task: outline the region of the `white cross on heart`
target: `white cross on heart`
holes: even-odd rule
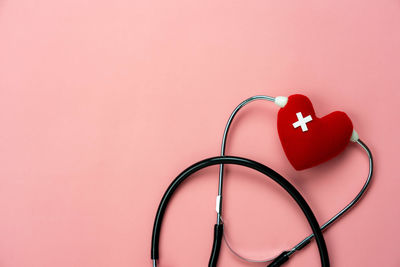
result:
[[[301,112],[297,112],[296,115],[298,119],[299,120],[292,124],[294,128],[298,128],[300,126],[303,132],[308,131],[307,125],[306,124],[311,121],[312,121],[312,119],[311,115],[309,115],[304,118]]]

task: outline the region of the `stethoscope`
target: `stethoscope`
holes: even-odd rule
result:
[[[240,103],[232,112],[225,127],[221,148],[221,156],[205,159],[190,166],[178,175],[169,186],[163,196],[158,208],[155,219],[152,233],[151,256],[153,267],[157,267],[157,262],[159,258],[159,241],[161,228],[163,217],[170,199],[175,191],[183,181],[198,171],[209,166],[219,165],[219,172],[218,193],[216,201],[217,222],[214,227],[214,237],[211,254],[209,262],[209,267],[216,267],[222,240],[224,240],[229,250],[235,255],[241,259],[250,262],[269,262],[269,267],[275,267],[280,266],[287,261],[291,255],[305,247],[315,238],[320,256],[321,266],[326,267],[330,266],[328,253],[325,241],[322,232],[334,223],[356,204],[361,198],[366,191],[370,183],[373,171],[373,161],[371,152],[365,143],[360,140],[357,133],[353,130],[350,137],[351,141],[358,144],[367,154],[369,161],[369,170],[367,178],[362,188],[352,201],[320,227],[310,207],[295,187],[279,174],[265,165],[249,159],[225,155],[226,143],[229,130],[232,122],[239,110],[246,105],[256,100],[265,100],[273,102],[282,108],[286,106],[288,102],[294,101],[295,97],[273,97],[261,95],[257,95],[249,98]],[[244,257],[234,250],[225,237],[223,233],[224,226],[222,216],[222,204],[224,172],[224,164],[240,165],[254,170],[260,172],[274,181],[285,190],[293,198],[300,208],[305,216],[310,226],[313,233],[308,236],[290,249],[284,251],[275,257],[264,260],[255,260]],[[313,120],[311,116],[306,120],[298,115],[301,112],[295,112],[300,121],[295,123],[290,122],[294,128],[301,126],[303,132],[309,131],[305,123]]]

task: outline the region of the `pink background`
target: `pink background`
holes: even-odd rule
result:
[[[400,218],[398,164],[399,160],[400,4],[398,0],[370,1],[306,1],[302,0],[264,1],[200,1],[64,0],[58,1],[2,0],[0,7],[0,267],[56,267],[150,266],[150,237],[156,208],[166,187],[182,169],[202,158],[218,155],[224,125],[232,109],[243,99],[256,94],[283,95],[302,93],[310,97],[319,117],[337,109],[348,113],[362,139],[371,147],[376,159],[376,170],[372,187],[356,208],[325,233],[332,266],[400,266],[398,222]],[[271,103],[259,102],[246,107],[236,118],[228,144],[228,153],[248,157],[268,165],[288,178],[304,194],[322,224],[351,199],[363,184],[367,171],[367,157],[357,145],[351,144],[340,157],[313,169],[297,172],[289,165],[280,146],[275,127],[278,108]],[[225,207],[226,230],[233,245],[247,256],[256,258],[273,256],[295,244],[311,231],[294,202],[277,187],[257,174],[239,167],[229,167],[225,186]],[[184,184],[173,199],[167,212],[161,238],[161,266],[206,266],[211,248],[217,180],[217,167],[203,171]],[[287,266],[319,266],[317,249],[314,243],[291,259]],[[266,266],[245,263],[232,256],[223,245],[219,266]]]

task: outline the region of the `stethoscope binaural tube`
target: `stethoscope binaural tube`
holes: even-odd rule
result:
[[[152,235],[151,254],[151,258],[153,261],[153,267],[157,267],[157,261],[159,257],[159,241],[162,222],[169,201],[175,191],[183,181],[191,175],[200,170],[209,166],[224,164],[231,164],[244,166],[260,172],[269,177],[287,191],[300,207],[307,219],[311,228],[316,241],[320,256],[321,264],[322,267],[328,267],[330,266],[327,248],[319,225],[310,207],[295,187],[279,174],[265,165],[249,159],[230,156],[224,157],[215,157],[203,160],[190,166],[181,173],[175,179],[170,185],[164,195],[159,205],[154,222]],[[222,224],[216,224],[214,229],[214,241],[211,258],[210,257],[209,267],[215,267],[218,259],[219,249],[223,232]],[[286,261],[288,257],[283,252],[277,260]]]
[[[358,139],[356,142],[367,154],[369,161],[369,169],[367,178],[359,193],[342,209],[320,227],[322,232],[334,223],[345,214],[358,202],[368,189],[373,173],[373,160],[371,151],[365,143]],[[250,262],[272,262],[269,267],[280,266],[275,263],[279,263],[283,256],[286,260],[290,256],[308,245],[314,236],[313,233],[305,238],[288,251],[284,251],[278,256],[263,260],[254,260],[243,257],[231,247],[224,235],[224,241],[231,252],[242,260]],[[264,100],[274,102],[279,106],[279,97],[274,97],[263,95],[255,95],[241,102],[232,112],[225,127],[221,145],[221,156],[225,155],[227,136],[232,123],[239,110],[240,110],[245,106],[250,103],[257,100]],[[218,208],[217,211],[217,225],[223,225],[222,216],[222,204],[224,169],[224,165],[220,163],[217,203]]]

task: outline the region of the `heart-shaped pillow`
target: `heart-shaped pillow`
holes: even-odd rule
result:
[[[303,170],[320,164],[336,156],[345,149],[350,140],[353,130],[353,126],[351,120],[344,112],[336,111],[329,114],[321,118],[316,117],[314,109],[310,100],[305,95],[296,94],[289,97],[286,105],[278,112],[277,126],[280,140],[286,155],[289,161],[296,170]]]

